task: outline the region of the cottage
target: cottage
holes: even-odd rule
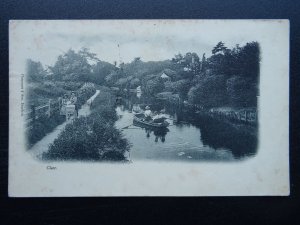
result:
[[[160,77],[165,81],[170,81],[171,79],[164,71]]]

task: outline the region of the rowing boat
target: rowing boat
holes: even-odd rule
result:
[[[169,123],[163,119],[161,122],[155,122],[155,120],[146,120],[144,114],[140,113],[136,114],[134,114],[133,123],[141,126],[154,128],[158,128],[162,129],[163,128],[167,128],[169,125]]]

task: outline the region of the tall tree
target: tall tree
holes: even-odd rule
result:
[[[59,56],[53,67],[49,67],[49,68],[52,73],[53,78],[59,80],[83,81],[89,81],[92,70],[92,67],[88,60],[96,61],[94,60],[98,61],[94,53],[90,53],[87,48],[84,48],[77,52],[71,49],[62,55]]]
[[[226,48],[224,43],[220,41],[221,42],[217,42],[219,43],[213,48],[212,53],[212,54],[216,55],[214,54],[224,54],[227,49],[227,46]]]
[[[111,73],[117,69],[117,67],[116,66],[106,62],[100,61],[96,64],[92,66],[91,81],[93,82],[101,85],[102,84],[105,82],[105,78]]]
[[[27,81],[32,82],[41,81],[46,77],[47,73],[44,69],[41,63],[42,62],[37,62],[30,59],[28,59],[26,64],[27,70],[26,74],[27,78]]]

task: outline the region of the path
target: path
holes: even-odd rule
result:
[[[41,157],[42,153],[47,151],[49,146],[58,136],[64,129],[66,125],[72,121],[73,120],[68,120],[62,124],[57,126],[52,132],[48,134],[35,144],[29,150],[29,151],[34,157],[39,158]],[[91,111],[90,109],[90,105],[94,100],[100,92],[100,90],[96,90],[95,94],[89,99],[87,101],[80,109],[78,112],[79,116],[86,116],[90,115]]]

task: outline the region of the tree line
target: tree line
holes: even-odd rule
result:
[[[237,45],[231,49],[226,47],[225,43],[219,41],[213,49],[210,57],[206,57],[205,52],[200,58],[196,52],[189,52],[185,54],[176,54],[172,59],[168,59],[163,61],[143,62],[141,57],[137,57],[129,63],[112,64],[98,59],[95,53],[91,53],[87,48],[83,48],[79,51],[69,50],[58,57],[54,65],[44,68],[40,62],[28,61],[28,78],[29,82],[38,82],[42,81],[63,82],[67,85],[71,84],[75,85],[79,82],[92,82],[101,85],[111,87],[117,87],[122,90],[127,90],[136,88],[141,85],[143,94],[155,97],[159,94],[166,93],[173,95],[179,96],[180,100],[189,102],[193,104],[199,104],[206,108],[219,107],[257,107],[257,102],[259,75],[260,53],[259,44],[256,42],[247,43],[243,46]]]

